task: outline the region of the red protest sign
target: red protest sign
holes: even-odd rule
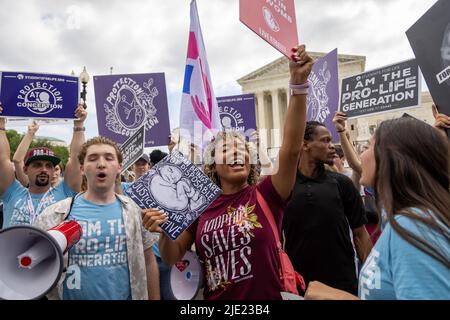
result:
[[[298,38],[296,21],[294,0],[240,0],[240,21],[287,57],[291,55],[290,49],[298,45]]]

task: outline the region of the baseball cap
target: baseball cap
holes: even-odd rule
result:
[[[54,152],[50,149],[45,147],[42,147],[38,148],[34,148],[29,150],[26,155],[25,160],[25,165],[29,165],[32,161],[39,160],[46,160],[52,162],[54,166],[58,165],[60,163],[60,159],[59,158],[55,156]]]
[[[142,159],[143,160],[144,160],[149,164],[150,164],[150,160],[148,155],[144,153],[137,161],[136,159],[136,162]]]

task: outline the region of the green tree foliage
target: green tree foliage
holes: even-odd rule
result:
[[[42,147],[46,147],[52,149],[55,153],[61,160],[62,164],[66,165],[69,157],[69,151],[67,147],[61,146],[56,146],[52,145],[50,141],[45,139],[40,139],[38,140],[34,140],[31,144],[30,148]],[[12,159],[14,154],[24,135],[19,133],[14,130],[7,130],[7,137],[10,144],[10,159]]]

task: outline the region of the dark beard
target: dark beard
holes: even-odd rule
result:
[[[43,182],[37,177],[35,181],[36,186],[40,187],[44,187],[48,185],[50,183],[50,179],[48,176]]]

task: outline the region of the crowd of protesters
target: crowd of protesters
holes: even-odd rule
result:
[[[203,171],[223,192],[177,240],[170,239],[159,227],[168,220],[166,214],[156,208],[141,209],[126,195],[125,190],[167,155],[159,149],[144,155],[133,164],[125,181],[121,182],[122,155],[116,143],[104,137],[95,137],[85,142],[84,124],[87,114],[82,105],[78,105],[68,164],[64,167],[50,148],[28,149],[39,126],[33,121],[11,160],[5,120],[0,117],[0,193],[3,228],[28,223],[47,230],[67,219],[74,219],[82,225],[83,237],[69,252],[64,273],[55,289],[47,297],[58,299],[175,299],[169,283],[170,267],[182,259],[188,250],[194,249],[202,266],[203,298],[207,300],[278,300],[282,298],[279,252],[267,214],[271,215],[294,268],[306,281],[306,291],[299,294],[307,299],[450,299],[450,151],[445,129],[450,128],[450,117],[434,111],[436,122],[434,127],[411,117],[383,121],[370,139],[365,151],[358,155],[347,131],[345,113],[337,112],[333,121],[340,138],[339,145],[333,145],[330,130],[323,123],[306,121],[307,80],[314,62],[303,45],[294,48],[289,67],[292,92],[284,124],[283,141],[276,164],[270,162],[258,143],[249,142],[237,132],[220,132],[204,151]],[[180,139],[172,139],[168,149],[170,153]],[[193,152],[187,157],[195,163]]]

